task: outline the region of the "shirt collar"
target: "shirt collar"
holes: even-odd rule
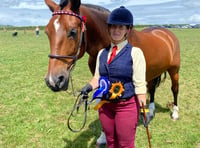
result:
[[[118,44],[111,43],[111,48],[112,50],[113,46],[117,46],[117,50],[121,50],[128,42],[129,41],[125,40],[123,41]]]

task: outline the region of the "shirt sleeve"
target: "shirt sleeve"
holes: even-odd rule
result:
[[[99,69],[100,56],[103,50],[103,49],[99,51],[97,57],[96,62],[96,66],[94,76],[96,79],[99,79],[100,76]]]
[[[147,89],[146,86],[146,63],[143,53],[141,49],[136,47],[133,47],[132,49],[132,53],[131,53],[133,60],[133,81],[135,88],[135,93],[138,94],[146,94]]]

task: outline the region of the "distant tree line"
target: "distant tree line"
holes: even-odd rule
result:
[[[34,30],[36,26],[28,26],[22,27],[8,26],[1,26],[0,24],[0,30],[4,30],[6,27],[7,30],[11,30],[15,29],[20,30]],[[44,29],[46,27],[44,26],[39,26],[40,29]]]
[[[200,24],[193,25],[187,24],[172,24],[158,25],[154,24],[156,25],[134,25],[135,28],[140,28],[153,27],[157,27],[172,28],[200,28]],[[11,26],[7,25],[9,26],[4,26],[0,25],[0,30],[5,30],[3,29],[10,30],[16,29],[19,30],[34,30],[36,26],[31,26],[19,27]],[[42,31],[45,27],[46,26],[39,26],[39,27]]]

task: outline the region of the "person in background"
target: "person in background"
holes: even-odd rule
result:
[[[39,26],[36,26],[35,33],[38,38],[39,36],[39,30],[40,32]]]
[[[3,29],[4,32],[7,32],[7,30],[5,26]]]
[[[15,29],[12,34],[13,37],[17,37],[18,33],[19,32]]]
[[[128,42],[127,37],[133,26],[133,17],[130,11],[123,6],[114,9],[109,16],[107,21],[108,27],[108,32],[111,39],[110,45],[99,52],[97,58],[95,73],[92,79],[86,86],[82,88],[81,93],[83,94],[87,94],[93,90],[99,88],[103,82],[109,82],[102,85],[106,88],[105,85],[109,85],[108,87],[109,91],[105,91],[102,96],[101,100],[105,100],[108,102],[101,105],[99,109],[99,116],[102,127],[105,134],[108,148],[131,148],[135,147],[135,139],[136,129],[138,122],[139,113],[139,109],[142,105],[142,103],[146,106],[146,64],[145,59],[143,53],[141,49],[133,46]],[[148,126],[150,119],[149,114],[146,114],[147,122],[143,121],[144,126]],[[141,117],[145,115],[141,113]]]

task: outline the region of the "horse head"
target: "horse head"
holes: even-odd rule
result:
[[[76,60],[82,57],[84,53],[84,31],[86,19],[80,15],[79,9],[80,5],[80,0],[73,1],[69,0],[61,0],[59,5],[51,0],[45,0],[46,4],[53,13],[51,18],[45,29],[45,31],[48,37],[50,45],[49,63],[48,67],[48,71],[45,79],[46,83],[49,88],[54,91],[67,90],[68,88],[68,84],[71,70],[75,64]]]

